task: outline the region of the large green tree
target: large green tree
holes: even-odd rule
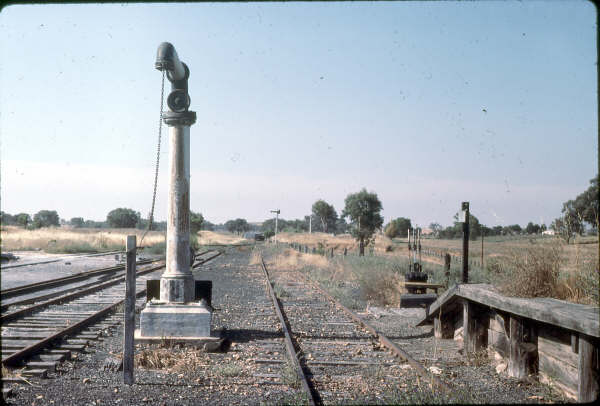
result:
[[[577,196],[572,205],[572,210],[578,214],[576,216],[582,221],[589,223],[593,228],[598,229],[599,227],[599,213],[600,209],[599,204],[599,190],[598,186],[599,182],[599,175],[590,180],[590,185],[586,191]]]
[[[445,228],[439,231],[439,237],[445,239],[462,238],[463,230],[463,223],[458,221],[458,212],[454,216],[454,225]],[[469,237],[471,240],[475,240],[481,236],[482,226],[477,218],[471,213],[469,213]]]
[[[1,211],[0,212],[0,223],[3,225],[10,225],[15,224],[15,221],[14,216],[11,215],[11,214]]]
[[[409,228],[412,228],[411,221],[410,219],[402,217],[394,219],[387,225],[385,229],[385,233],[389,238],[402,237],[407,235]]]
[[[59,226],[59,217],[56,211],[42,210],[37,213],[34,216],[32,224],[34,228],[48,227],[53,226]]]
[[[20,213],[14,216],[17,224],[21,226],[25,227],[32,222],[32,220],[29,214],[25,213]]]
[[[140,214],[132,209],[126,208],[118,208],[109,212],[107,216],[107,222],[110,227],[117,228],[134,228],[138,222],[140,218]]]
[[[350,229],[351,233],[359,242],[359,255],[364,257],[364,247],[369,244],[376,230],[380,228],[383,223],[383,219],[380,213],[382,209],[382,205],[375,193],[369,193],[364,187],[360,192],[348,195],[345,200],[345,207],[342,213],[342,217],[350,219]]]
[[[525,232],[528,234],[537,234],[541,232],[541,228],[540,225],[536,224],[532,223],[534,222],[529,222],[525,228]]]
[[[239,218],[234,220],[230,220],[225,223],[225,227],[229,232],[240,234],[244,232],[249,231],[251,227],[250,226],[248,222],[244,219]]]
[[[85,220],[81,217],[73,217],[72,219],[71,217],[70,223],[73,227],[78,228],[80,228],[84,226]]]
[[[196,213],[192,211],[190,211],[190,233],[195,234],[202,229],[202,228],[204,221],[203,215],[200,213]]]
[[[312,213],[315,218],[319,221],[322,231],[327,233],[335,229],[337,218],[337,214],[333,206],[321,199],[315,202],[312,206]]]

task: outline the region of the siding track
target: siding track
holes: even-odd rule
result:
[[[431,386],[434,392],[438,390],[449,393],[451,389],[431,373],[421,364],[353,312],[342,305],[325,291],[296,272],[278,272],[272,277],[261,257],[260,265],[267,280],[267,286],[285,335],[285,349],[309,404],[335,404],[346,403],[358,398],[378,402],[382,400],[374,391],[375,398],[369,399],[369,393],[373,387],[380,387],[382,392],[397,384],[399,388],[405,380],[408,368],[422,376],[423,382]],[[283,361],[271,359],[257,359],[256,362],[277,364]],[[271,343],[271,351],[276,350]]]
[[[102,279],[87,283],[74,288],[60,291],[60,293],[69,292],[50,300],[44,300],[48,297],[47,288],[57,286],[66,278],[61,278],[41,284],[28,285],[22,294],[28,294],[34,291],[43,292],[39,297],[26,299],[37,303],[23,308],[22,303],[10,305],[11,312],[1,316],[2,328],[2,366],[16,367],[25,364],[25,369],[21,371],[22,375],[45,376],[46,371],[55,369],[58,362],[71,357],[71,351],[82,351],[90,340],[98,340],[105,329],[119,325],[122,321],[122,313],[114,314],[124,301],[125,272],[113,267],[84,272],[87,279],[94,278],[99,274],[115,273],[108,280]],[[146,292],[146,281],[155,272],[164,268],[164,261],[144,261],[144,265],[137,268],[136,285],[136,297],[144,296]],[[198,266],[220,255],[219,251],[205,251],[196,255],[194,266]],[[85,275],[79,274],[75,277],[81,278]]]

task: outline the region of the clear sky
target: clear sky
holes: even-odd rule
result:
[[[114,207],[131,207],[146,216],[150,208],[158,127],[161,73],[153,68],[158,44],[169,40],[191,71],[189,91],[198,120],[191,128],[191,208],[215,223],[238,217],[261,222],[270,216],[269,210],[279,208],[284,219],[303,218],[317,199],[324,199],[341,212],[346,196],[363,188],[378,193],[386,222],[402,215],[423,226],[435,221],[449,226],[462,201],[471,201],[471,212],[488,226],[542,222],[548,224],[559,215],[562,203],[584,191],[597,172],[598,143],[595,14],[592,3],[580,1],[516,2],[430,2],[24,5],[4,7],[0,14],[0,141],[2,210],[10,213],[55,210],[65,219],[77,216],[101,221]],[[163,140],[156,217],[166,219],[167,181],[166,136]]]

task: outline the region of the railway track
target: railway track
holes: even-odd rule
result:
[[[261,268],[267,280],[267,287],[285,336],[283,342],[268,342],[266,354],[287,354],[287,360],[269,357],[254,360],[259,363],[280,365],[285,362],[289,374],[291,369],[296,374],[299,386],[304,392],[306,402],[313,405],[346,403],[360,399],[370,402],[381,403],[383,394],[406,389],[406,374],[414,374],[413,381],[420,386],[420,380],[434,392],[449,393],[451,389],[412,356],[336,300],[330,295],[298,273],[290,272],[279,272],[271,276],[261,257]],[[399,399],[384,399],[392,402]]]
[[[70,358],[72,352],[82,351],[90,341],[98,340],[109,329],[121,324],[123,317],[119,309],[124,300],[125,274],[120,267],[111,267],[82,273],[74,276],[77,280],[86,282],[76,287],[61,290],[59,296],[48,300],[48,290],[66,282],[64,278],[21,287],[21,295],[31,295],[32,291],[39,294],[34,297],[28,297],[25,301],[33,305],[25,306],[22,299],[6,308],[10,311],[1,316],[2,328],[2,365],[8,367],[21,367],[20,376],[45,376],[50,371],[54,371],[59,362]],[[144,297],[146,290],[146,281],[152,273],[164,268],[164,261],[142,261],[138,263],[136,282],[136,297]],[[205,251],[196,255],[194,263],[196,267],[220,255],[220,251]],[[97,279],[98,275],[110,277]],[[67,278],[67,283],[74,281]],[[13,294],[17,299],[19,294]],[[18,288],[10,291],[17,292]]]

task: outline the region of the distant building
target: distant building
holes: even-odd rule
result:
[[[423,228],[421,231],[421,235],[430,235],[434,234],[434,230],[433,230],[429,228]]]
[[[553,230],[547,230],[542,232],[542,235],[548,235],[553,236],[555,235],[555,231]]]

